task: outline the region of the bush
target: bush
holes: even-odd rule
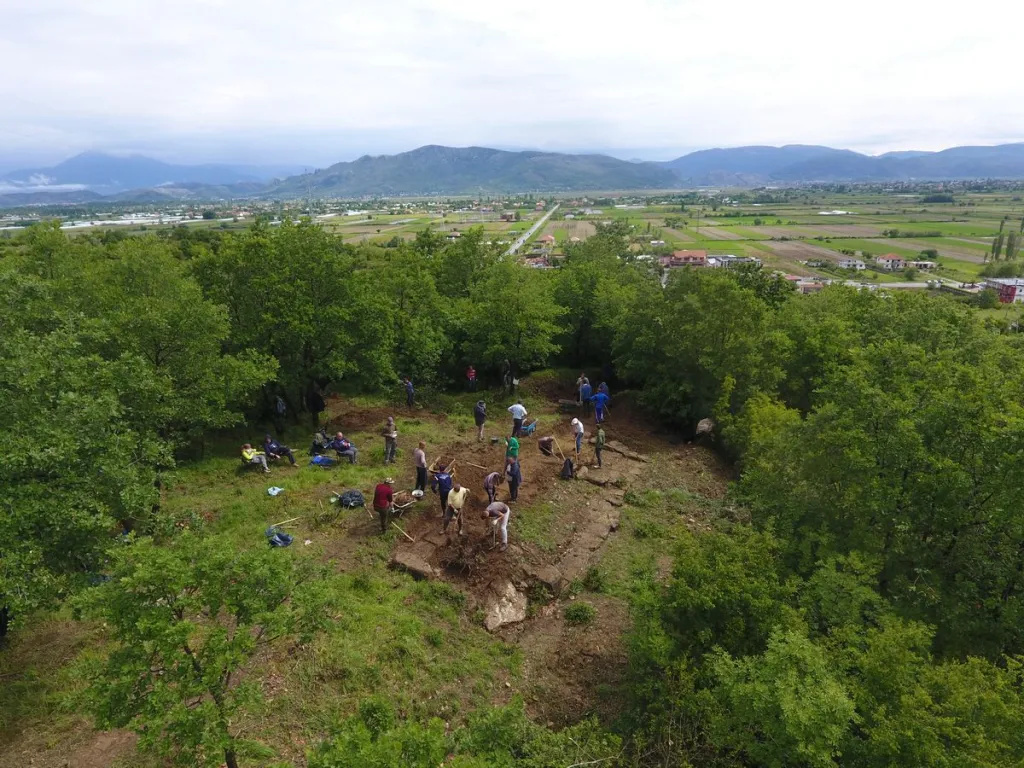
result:
[[[589,591],[598,593],[603,592],[606,586],[604,574],[599,568],[591,566],[586,572],[583,578],[582,583],[585,589]]]
[[[596,616],[596,610],[591,604],[583,602],[577,602],[571,604],[565,608],[564,613],[565,621],[569,624],[575,626],[586,626],[592,624]]]

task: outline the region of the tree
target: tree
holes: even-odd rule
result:
[[[218,216],[214,210],[207,209],[202,212],[202,219],[207,220],[213,220]]]
[[[977,299],[978,307],[982,309],[996,309],[999,305],[999,298],[997,292],[990,288],[987,288],[978,293]]]
[[[83,593],[78,603],[84,614],[104,622],[114,646],[105,660],[91,662],[84,670],[90,686],[83,700],[101,728],[128,727],[140,734],[140,746],[180,765],[239,767],[239,758],[255,752],[255,745],[239,737],[232,721],[259,700],[258,684],[240,675],[263,646],[288,636],[308,637],[323,619],[322,591],[303,584],[313,572],[295,565],[291,552],[265,548],[239,552],[233,542],[184,533],[163,547],[143,538],[115,551],[110,581]]]
[[[993,242],[991,252],[993,261],[998,261],[1003,248],[1004,240],[1004,234],[1000,232]]]

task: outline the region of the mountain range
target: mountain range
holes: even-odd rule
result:
[[[761,146],[700,150],[666,162],[627,161],[599,154],[569,154],[534,151],[507,151],[478,147],[456,148],[432,145],[393,155],[366,156],[303,175],[293,175],[295,166],[173,165],[142,156],[115,156],[87,152],[49,168],[27,169],[0,175],[0,206],[106,201],[147,203],[177,200],[210,200],[240,198],[291,199],[304,197],[341,198],[515,193],[774,185],[816,182],[870,182],[972,179],[977,178],[1024,179],[1024,143],[991,146],[962,146],[935,152],[903,151],[871,156],[847,150],[812,145]]]

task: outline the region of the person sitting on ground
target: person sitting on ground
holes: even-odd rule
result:
[[[256,450],[248,442],[241,447],[241,454],[242,458],[247,464],[261,466],[264,473],[270,473],[265,454]]]
[[[579,390],[580,398],[585,416],[589,415],[590,409],[591,408],[592,388],[589,381],[585,381]]]
[[[414,452],[414,458],[416,470],[416,482],[414,490],[425,492],[427,479],[427,464],[425,452],[426,445],[424,441],[420,441],[417,448]]]
[[[538,446],[542,454],[546,456],[552,456],[553,452],[554,436],[546,436],[538,439]]]
[[[504,482],[504,475],[500,472],[495,471],[490,473],[484,478],[483,485],[484,489],[488,496],[489,503],[495,502],[498,487]]]
[[[602,426],[599,426],[597,432],[595,442],[595,452],[598,468],[603,468],[602,459],[602,452],[605,446],[606,438],[604,430]]]
[[[508,526],[511,511],[509,506],[501,502],[492,502],[488,506],[481,514],[481,519],[485,520],[490,519],[493,521],[492,525],[500,526],[501,534],[501,546],[500,551],[505,552],[508,547]]]
[[[484,437],[484,426],[487,418],[486,405],[483,400],[478,400],[474,408],[474,420],[477,427],[478,437],[478,441],[483,441]]]
[[[382,435],[385,441],[384,460],[384,464],[386,465],[394,462],[397,449],[397,441],[398,433],[394,418],[395,417],[389,416],[382,430]]]
[[[513,420],[512,437],[517,437],[519,436],[523,421],[528,412],[521,402],[519,400],[507,409],[510,414],[512,414]]]
[[[296,465],[296,460],[293,451],[287,446],[281,444],[272,438],[269,433],[265,434],[264,447],[264,451],[267,456],[273,459],[278,459],[284,456],[288,458],[292,466]]]
[[[453,490],[448,494],[447,504],[443,520],[442,534],[446,533],[452,518],[458,518],[457,531],[460,536],[463,535],[463,522],[462,511],[469,494],[469,490],[458,484],[455,484]]]
[[[448,497],[453,487],[453,479],[452,474],[447,471],[446,465],[442,464],[434,474],[431,484],[431,490],[439,495],[441,507],[442,515],[446,513]]]
[[[582,422],[577,418],[573,418],[571,423],[572,429],[575,439],[575,449],[577,457],[581,452],[583,439],[585,431]]]
[[[505,472],[509,482],[509,492],[510,494],[509,503],[516,503],[518,496],[518,489],[522,482],[521,468],[517,459],[513,457],[508,457]]]
[[[389,476],[376,486],[374,493],[373,506],[379,517],[382,535],[386,533],[390,515],[394,512],[394,499],[392,486],[394,481]]]
[[[355,464],[357,460],[358,450],[351,442],[344,437],[343,433],[339,431],[334,438],[328,445],[329,448],[335,450],[339,457],[348,457],[351,464]]]
[[[510,437],[504,441],[506,446],[506,457],[512,457],[518,459],[520,445],[518,439],[515,437]]]

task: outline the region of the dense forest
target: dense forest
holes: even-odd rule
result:
[[[174,728],[164,719],[184,694],[150,664],[153,647],[189,645],[161,623],[169,612],[234,613],[237,623],[282,635],[316,633],[321,614],[315,569],[274,562],[264,550],[230,557],[164,519],[160,503],[164,475],[203,450],[205,436],[264,415],[277,395],[300,413],[311,388],[347,393],[396,391],[403,375],[427,393],[455,385],[470,362],[492,383],[506,359],[522,375],[551,365],[603,368],[664,424],[688,436],[705,417],[715,420],[715,444],[740,470],[731,497],[733,515],[679,546],[668,582],[640,573],[634,587],[627,704],[619,723],[587,721],[558,733],[529,721],[520,704],[476,712],[458,727],[397,717],[386,702],[369,700],[309,756],[313,766],[733,766],[1006,766],[1024,762],[1024,512],[1024,358],[1020,336],[981,322],[971,305],[922,292],[864,293],[837,286],[805,297],[765,270],[674,270],[665,284],[649,264],[634,261],[616,225],[570,248],[560,269],[525,269],[472,232],[451,244],[427,230],[401,248],[353,247],[308,222],[277,226],[258,223],[242,234],[180,229],[138,237],[115,234],[68,238],[55,226],[37,225],[0,248],[0,441],[0,518],[7,533],[0,557],[1,631],[15,633],[35,614],[66,603],[117,628],[119,644],[94,670],[88,706],[102,726],[127,724],[144,711],[152,727],[144,743],[191,764],[234,763],[235,749],[211,723],[227,717],[235,690],[230,675],[213,683],[209,702],[181,709]],[[245,656],[245,641],[227,637],[213,654]]]

